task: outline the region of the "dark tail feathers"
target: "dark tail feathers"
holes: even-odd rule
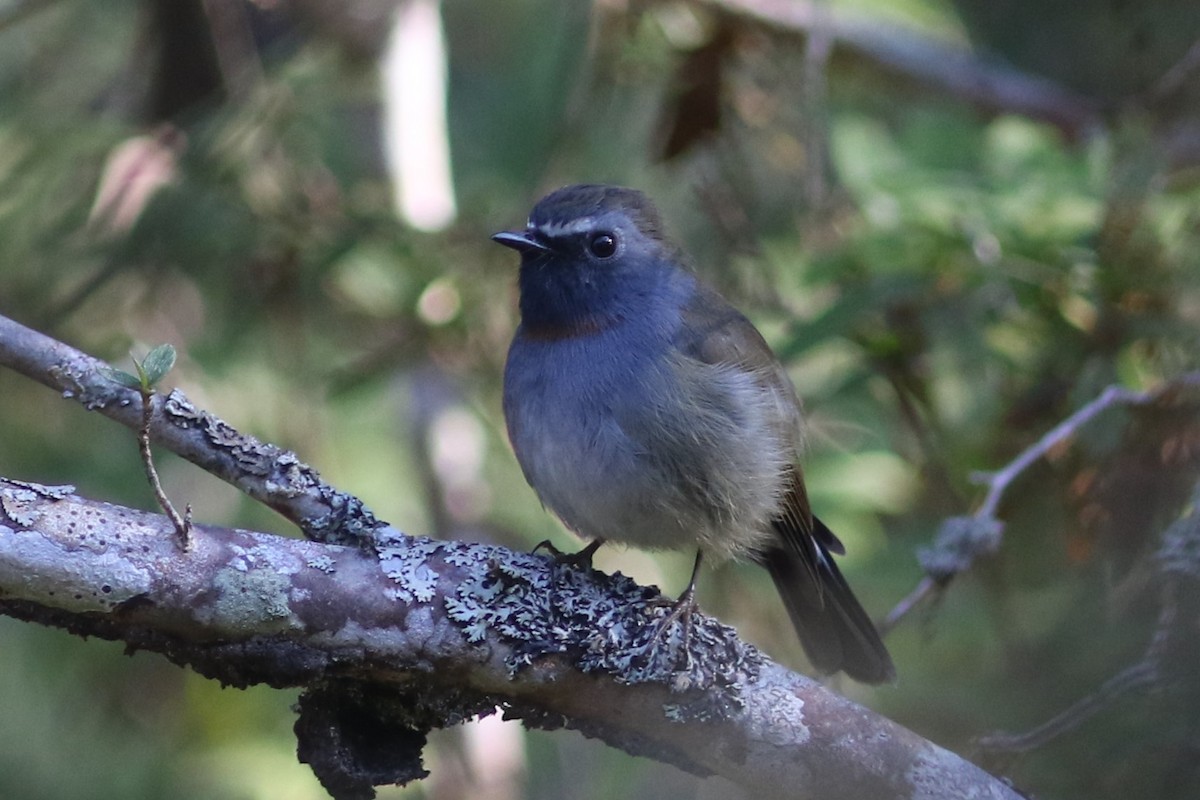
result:
[[[806,559],[790,547],[777,547],[762,554],[758,560],[770,572],[805,651],[815,668],[824,674],[842,671],[857,681],[870,684],[889,682],[895,678],[894,665],[872,621],[856,599],[819,535],[809,540],[818,553],[809,554],[815,563],[805,563]],[[827,531],[819,520],[814,520],[815,525]],[[813,581],[814,566],[818,581]],[[830,533],[827,538],[835,542]]]

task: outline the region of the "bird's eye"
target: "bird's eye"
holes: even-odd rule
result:
[[[617,249],[617,240],[614,234],[606,232],[602,232],[593,236],[589,242],[589,250],[596,257],[602,259],[606,259],[614,255]]]

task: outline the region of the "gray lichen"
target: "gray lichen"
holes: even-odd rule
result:
[[[322,481],[319,473],[292,452],[241,433],[219,418],[197,408],[177,389],[162,399],[162,412],[169,423],[182,430],[197,430],[203,438],[208,448],[225,454],[236,463],[236,475],[258,478],[260,483],[244,488],[270,505],[291,505],[292,501],[310,499],[298,506],[308,512],[293,517],[310,540],[324,543],[368,548],[375,533],[384,526],[359,499],[334,489]],[[310,513],[314,508],[321,513]]]
[[[376,518],[363,502],[356,497],[336,490],[326,484],[318,482],[317,487],[323,505],[332,510],[327,514],[307,517],[301,521],[306,536],[315,541],[370,549],[373,543],[390,528]]]
[[[68,358],[50,367],[49,371],[54,380],[61,386],[61,394],[64,399],[75,399],[89,411],[101,410],[114,401],[124,405],[129,405],[131,392],[116,384],[101,377],[91,360],[78,354],[78,357]]]
[[[995,552],[999,546],[1003,532],[1003,522],[990,517],[960,516],[946,519],[941,526],[932,545],[918,550],[918,560],[928,576],[938,582],[943,583],[968,569],[977,557]]]
[[[43,500],[61,500],[75,493],[75,487],[71,485],[50,486],[4,478],[0,483],[0,510],[11,520],[21,527],[32,527],[40,516],[39,508]]]
[[[428,562],[444,548],[452,545],[423,537],[409,537],[392,529],[376,538],[375,549],[384,573],[396,583],[389,592],[390,596],[410,605],[416,602],[429,602],[436,594],[439,575]]]
[[[606,673],[622,684],[660,683],[681,697],[663,712],[678,720],[724,719],[742,705],[738,688],[744,681],[753,681],[765,660],[758,650],[740,641],[732,629],[698,612],[685,620],[665,623],[672,606],[654,587],[642,587],[626,576],[579,569],[555,557],[516,553],[501,547],[409,537],[389,528],[376,539],[375,548],[382,570],[395,583],[389,594],[408,605],[427,603],[437,596],[439,579],[446,576],[455,588],[444,598],[444,610],[470,643],[481,643],[493,635],[509,645],[505,661],[510,677],[550,656],[564,657],[583,673]]]
[[[328,553],[320,552],[308,554],[305,562],[307,567],[329,574],[336,572],[336,562]]]
[[[642,587],[621,573],[610,575],[580,569],[551,557],[517,554],[498,547],[443,545],[448,563],[473,567],[444,604],[449,617],[462,625],[468,640],[479,643],[492,633],[508,643],[511,649],[506,661],[511,676],[549,656],[563,656],[584,673],[607,673],[623,684],[660,683],[681,697],[663,711],[678,721],[724,719],[743,705],[737,686],[756,677],[764,659],[758,650],[740,641],[733,629],[699,613],[663,626],[672,606],[655,588]]]

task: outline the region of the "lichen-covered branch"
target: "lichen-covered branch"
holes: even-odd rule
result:
[[[369,544],[372,532],[383,526],[357,498],[337,490],[322,481],[316,470],[300,461],[296,454],[241,433],[214,415],[195,407],[179,390],[151,398],[154,413],[150,431],[154,441],[279,512],[294,523],[312,540],[344,544]],[[107,379],[104,362],[0,315],[0,363],[59,392],[63,395],[138,432],[143,424],[140,392]]]
[[[657,642],[652,635],[666,609],[656,593],[622,577],[583,572],[544,557],[516,554],[498,547],[411,539],[384,528],[377,556],[355,548],[196,525],[191,552],[181,553],[166,517],[80,498],[71,489],[0,480],[0,613],[150,650],[231,685],[304,686],[297,729],[301,754],[337,798],[371,797],[371,786],[422,776],[419,754],[427,730],[497,709],[534,727],[571,727],[626,751],[667,761],[699,774],[721,774],[762,796],[844,798],[1018,797],[1005,783],[897,725],[770,661],[710,617],[695,616],[687,654],[669,637]]]
[[[150,650],[231,685],[303,686],[296,729],[300,754],[335,798],[368,798],[374,785],[409,781],[424,774],[419,758],[427,730],[498,710],[531,726],[574,728],[632,753],[653,757],[700,774],[718,773],[764,796],[879,797],[963,796],[1013,798],[1014,792],[969,763],[770,661],[714,619],[695,615],[685,647],[678,629],[656,636],[668,607],[659,594],[619,575],[607,576],[496,547],[411,538],[377,520],[355,499],[328,486],[293,454],[246,437],[174,392],[154,399],[154,440],[286,514],[316,542],[194,525],[191,550],[182,553],[168,518],[79,498],[70,487],[51,488],[0,479],[0,613]],[[0,316],[0,362],[134,429],[143,424],[138,393],[106,379],[101,362]]]

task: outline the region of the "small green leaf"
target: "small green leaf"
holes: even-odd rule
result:
[[[161,344],[150,351],[143,360],[141,364],[141,371],[148,388],[158,383],[174,366],[176,359],[176,350],[171,344]]]
[[[109,380],[127,388],[134,389],[141,389],[141,383],[137,377],[122,370],[106,366],[100,368],[100,372]]]
[[[137,374],[138,382],[138,388],[143,391],[149,390],[151,386],[148,380],[144,369],[142,363],[131,355]]]

